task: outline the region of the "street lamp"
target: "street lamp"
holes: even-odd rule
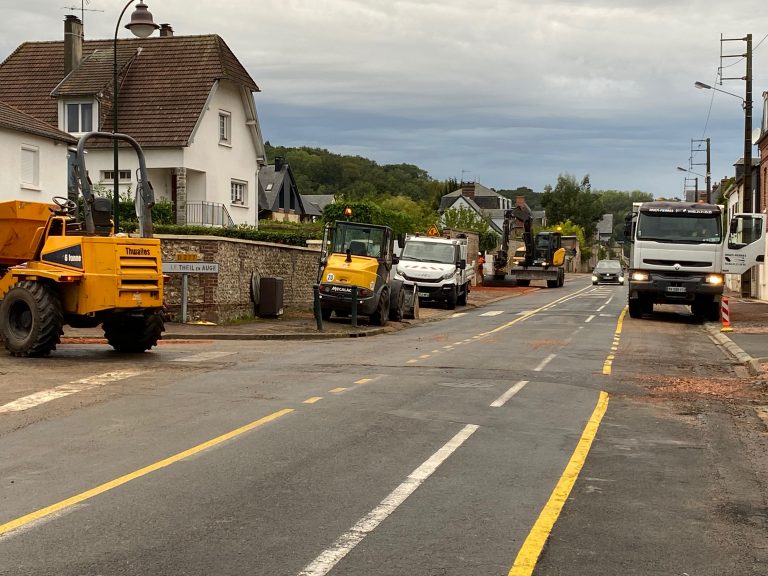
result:
[[[140,0],[131,16],[131,21],[124,26],[139,38],[145,38],[151,35],[159,26],[154,22],[146,4]],[[121,20],[127,9],[136,0],[129,0],[122,10],[116,24],[113,45],[113,119],[112,134],[118,132],[118,103],[119,97],[117,51],[117,36]],[[113,138],[113,194],[114,228],[115,235],[119,230],[119,164],[118,143],[117,139]]]
[[[739,99],[742,101],[742,107],[745,108],[746,106],[746,101],[740,96],[736,94],[719,89],[712,86],[699,81],[696,81],[694,84],[695,87],[699,89],[705,89],[723,93],[730,95]]]

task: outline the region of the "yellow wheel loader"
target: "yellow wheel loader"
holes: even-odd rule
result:
[[[144,155],[138,143],[128,135],[97,132],[84,134],[78,143],[76,172],[83,201],[83,219],[78,218],[78,204],[70,198],[54,197],[52,204],[14,200],[0,203],[0,334],[7,350],[14,356],[45,356],[57,347],[65,324],[75,327],[94,327],[102,324],[107,341],[118,352],[143,352],[155,346],[164,330],[163,281],[160,240],[152,238],[151,208],[154,203],[154,192],[148,179]],[[136,211],[139,221],[139,238],[113,234],[112,200],[93,196],[85,165],[85,143],[92,138],[114,138],[127,142],[134,148],[139,160],[139,175],[136,196]]]
[[[394,295],[390,274],[393,263],[393,235],[390,227],[344,221],[339,221],[326,227],[319,267],[319,299],[322,318],[328,320],[334,311],[337,316],[346,317],[351,314],[354,300],[357,314],[368,316],[372,324],[384,326],[390,317],[400,319],[404,316],[403,307],[404,291]],[[391,301],[396,305],[390,310]]]

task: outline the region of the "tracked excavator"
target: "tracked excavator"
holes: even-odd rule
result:
[[[52,203],[30,202],[15,200],[0,202],[0,335],[9,354],[16,356],[46,356],[56,349],[65,324],[75,327],[94,327],[101,324],[108,343],[118,352],[136,353],[148,350],[157,344],[164,329],[163,298],[163,279],[160,240],[152,238],[151,208],[154,203],[154,192],[148,179],[144,155],[138,143],[128,135],[90,131],[82,136],[77,146],[77,177],[82,199],[82,219],[78,203],[68,197],[53,197]],[[135,200],[139,226],[139,237],[116,235],[113,227],[111,199],[93,196],[85,165],[85,144],[92,138],[114,138],[128,143],[136,152],[139,162],[139,174]]]
[[[545,281],[548,288],[561,287],[564,283],[564,272],[565,250],[562,246],[562,237],[560,232],[542,231],[534,235],[532,231],[532,213],[527,204],[522,203],[505,212],[502,243],[493,260],[493,280],[485,284],[503,285],[508,283],[519,286],[529,286],[532,281]],[[522,246],[510,252],[510,243],[512,239],[515,221],[522,223]]]

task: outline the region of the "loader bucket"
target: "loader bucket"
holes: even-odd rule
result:
[[[12,201],[0,202],[0,266],[11,266],[20,264],[34,259],[39,240],[38,231],[42,232],[51,214],[52,204],[14,200]]]

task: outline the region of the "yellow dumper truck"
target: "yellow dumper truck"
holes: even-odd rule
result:
[[[77,148],[77,170],[83,201],[83,219],[78,218],[79,207],[72,198],[54,197],[51,204],[13,200],[0,203],[0,335],[8,351],[15,356],[45,356],[57,347],[65,324],[75,327],[94,327],[101,324],[108,343],[118,352],[143,352],[156,345],[164,329],[163,302],[163,279],[160,240],[152,238],[151,207],[154,203],[154,194],[148,179],[143,153],[135,140],[124,134],[92,132],[82,136]],[[139,178],[136,201],[140,237],[115,236],[112,224],[111,199],[94,197],[86,173],[84,157],[86,140],[97,137],[118,139],[129,142],[139,157]]]

